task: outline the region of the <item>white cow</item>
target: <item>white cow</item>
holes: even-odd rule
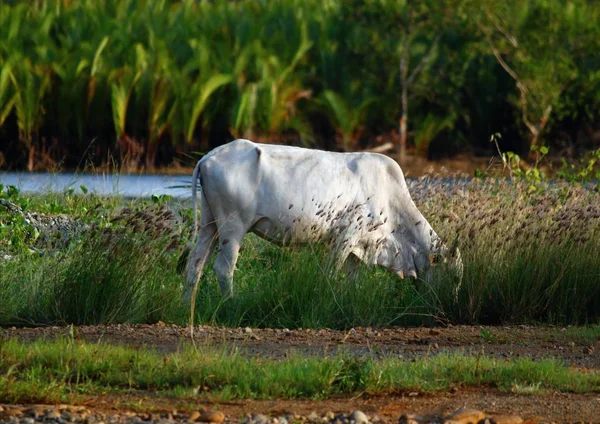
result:
[[[254,143],[248,140],[238,139],[211,151],[198,162],[193,173],[192,194],[194,221],[194,239],[196,234],[196,203],[198,178],[201,186],[200,203],[200,232],[187,261],[183,300],[189,300],[202,274],[203,269],[218,242],[219,247],[214,267],[224,297],[233,296],[233,276],[241,241],[246,233],[253,232],[263,238],[279,244],[327,241],[332,242],[341,264],[351,255],[370,265],[380,265],[402,277],[407,276],[416,279],[433,261],[451,256],[459,272],[463,269],[459,254],[451,254],[412,201],[401,169],[395,161],[384,155],[369,153],[336,153],[302,148]]]

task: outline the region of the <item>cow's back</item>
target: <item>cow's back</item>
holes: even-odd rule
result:
[[[342,221],[332,219],[338,215],[359,214],[384,221],[383,212],[392,219],[385,224],[393,224],[395,214],[392,210],[400,192],[407,189],[399,166],[390,158],[377,154],[355,153],[337,153],[287,146],[260,144],[245,140],[236,140],[212,151],[203,158],[201,173],[203,191],[217,219],[226,219],[233,214],[240,215],[249,229],[258,223],[259,230],[264,227],[270,232],[291,231],[296,233],[311,229],[326,233]]]

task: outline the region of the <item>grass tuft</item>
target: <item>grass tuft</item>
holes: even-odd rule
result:
[[[24,343],[12,339],[0,344],[0,398],[10,402],[49,402],[105,393],[151,391],[184,398],[206,396],[216,399],[247,398],[267,399],[272,398],[321,398],[334,395],[366,392],[371,394],[406,391],[432,392],[455,387],[488,386],[507,391],[525,387],[566,392],[600,392],[600,374],[594,370],[585,372],[570,368],[553,359],[535,361],[527,359],[506,360],[455,354],[445,354],[408,361],[389,358],[380,360],[349,357],[342,354],[327,358],[307,357],[292,357],[279,361],[244,357],[232,351],[205,347],[195,350],[188,346],[178,353],[163,355],[147,349],[83,343],[70,339]]]

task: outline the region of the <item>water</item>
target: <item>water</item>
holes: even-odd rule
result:
[[[65,173],[61,174],[41,173],[0,173],[0,184],[5,186],[14,185],[24,193],[33,193],[50,192],[59,193],[72,189],[80,193],[82,184],[90,192],[103,196],[116,195],[131,198],[149,198],[153,195],[169,195],[174,198],[185,199],[191,197],[191,175],[133,175],[81,174]],[[439,178],[434,180],[443,187],[449,189],[457,185],[468,184],[471,180],[470,178],[460,179]],[[415,192],[416,179],[407,178],[410,191],[413,196],[428,195],[423,185],[419,185],[420,193]],[[593,181],[589,186],[596,185],[599,181]]]
[[[73,188],[74,192],[82,193],[81,186],[85,186],[88,192],[103,196],[114,195],[137,198],[148,198],[154,195],[168,195],[178,198],[189,198],[191,194],[191,188],[175,187],[173,186],[191,185],[191,175],[124,175],[80,174],[66,173],[60,174],[38,173],[0,173],[0,184],[5,186],[12,185],[17,187],[23,193],[60,193]]]

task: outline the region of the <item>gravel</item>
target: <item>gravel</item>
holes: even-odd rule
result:
[[[200,422],[211,423],[272,424],[286,424],[290,422],[312,424],[374,424],[385,423],[377,415],[369,416],[360,410],[356,410],[348,414],[336,414],[330,411],[324,414],[311,413],[306,416],[294,414],[288,414],[276,416],[269,416],[258,413],[249,413],[244,417],[227,417],[224,413],[215,410],[184,412],[180,413],[176,411],[166,413],[124,412],[104,412],[92,411],[85,407],[66,405],[51,406],[45,405],[0,405],[0,423],[19,423],[24,424],[47,423],[73,423],[92,424],[143,423],[166,424]],[[447,416],[431,415],[403,415],[396,421],[400,424],[419,424],[442,423],[465,424],[471,423],[488,424],[516,424],[527,423],[517,416],[489,416],[478,410],[459,409]]]

